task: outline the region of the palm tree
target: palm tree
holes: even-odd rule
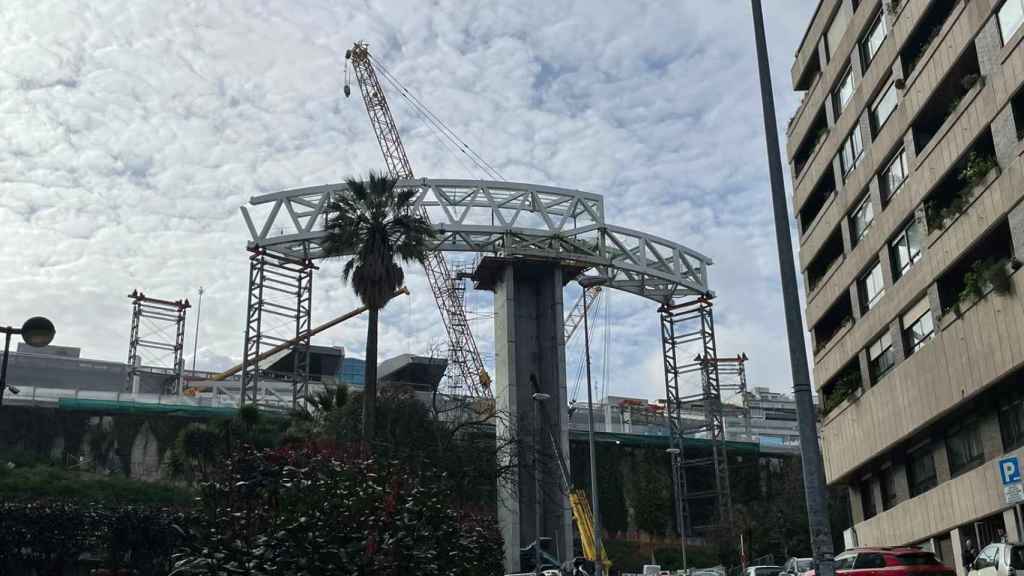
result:
[[[395,189],[396,179],[371,171],[367,182],[347,179],[348,193],[336,197],[329,207],[326,229],[328,234],[324,246],[326,255],[332,257],[350,257],[343,269],[343,277],[368,309],[369,319],[366,342],[366,361],[363,418],[363,434],[365,439],[372,440],[375,428],[378,314],[404,282],[404,272],[397,261],[423,263],[429,251],[428,242],[435,237],[435,232],[425,217],[413,211],[412,201],[416,191]]]

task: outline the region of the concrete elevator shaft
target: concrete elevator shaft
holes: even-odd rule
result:
[[[573,543],[572,519],[567,490],[563,486],[561,458],[568,455],[569,445],[564,337],[563,286],[581,271],[550,261],[519,259],[485,258],[476,272],[477,287],[494,291],[495,361],[498,440],[516,438],[501,457],[517,463],[517,472],[499,486],[498,518],[505,544],[506,571],[520,572],[520,549],[536,541],[536,512],[540,510],[540,538],[551,538],[553,545],[549,551],[562,560],[572,557]],[[534,400],[534,393],[550,395],[546,401]],[[539,507],[537,501],[538,486],[541,495]]]

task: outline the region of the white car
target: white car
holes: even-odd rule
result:
[[[769,565],[761,565],[759,566],[751,566],[746,569],[745,576],[778,576],[783,570],[783,568],[779,566]]]
[[[1012,576],[1024,570],[1024,545],[1017,543],[996,543],[986,546],[976,557],[969,570],[968,576]]]
[[[794,576],[801,576],[809,571],[813,568],[813,558],[803,558],[791,557],[786,563],[783,568],[784,573]]]

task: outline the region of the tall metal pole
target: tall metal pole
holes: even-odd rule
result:
[[[197,350],[199,334],[200,320],[202,297],[204,293],[204,289],[200,285],[198,292],[198,299],[196,317],[196,325],[194,337],[194,348],[192,366],[192,371],[194,376],[196,368]]]
[[[591,372],[591,360],[589,340],[588,307],[588,295],[584,290],[583,299],[583,314],[586,374],[587,382],[588,416],[588,432],[591,493],[593,521],[593,529],[595,549],[595,559],[594,576],[602,576],[604,571],[602,550],[603,550],[597,481],[594,424]]]
[[[542,485],[540,473],[539,457],[541,426],[539,415],[539,406],[546,395],[541,393],[534,393],[532,397],[534,401],[533,406],[534,431],[533,462],[534,483],[535,491],[534,497],[535,557],[534,573],[538,576],[542,574],[541,552],[542,508]]]
[[[0,406],[2,406],[4,393],[6,389],[6,378],[9,353],[9,347],[12,333],[18,331],[10,327],[4,328],[5,336],[5,343],[2,361],[2,367],[0,367]]]
[[[828,518],[826,490],[822,459],[818,442],[815,410],[812,397],[799,299],[779,145],[761,0],[751,0],[767,150],[769,162],[772,200],[793,385],[794,398],[797,405],[803,479],[813,555],[818,567],[815,573],[819,576],[834,576],[832,535]]]
[[[673,492],[675,509],[679,530],[683,569],[684,574],[688,572],[687,548],[686,543],[686,523],[684,511],[684,504],[682,501],[682,496],[679,490],[680,480],[680,474],[686,473],[681,468],[681,449],[674,447],[667,449],[667,453],[671,454],[673,479]]]

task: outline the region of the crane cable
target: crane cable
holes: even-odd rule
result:
[[[464,155],[489,177],[497,179],[504,180],[503,176],[489,163],[467,143],[463,140],[442,120],[435,114],[391,73],[378,59],[370,55],[369,57],[375,68],[381,71],[383,77],[406,99],[416,112],[426,120],[460,152]]]

